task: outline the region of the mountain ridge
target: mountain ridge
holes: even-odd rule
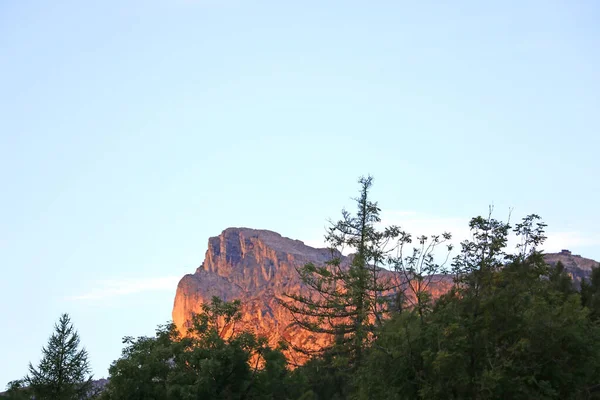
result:
[[[186,332],[194,313],[201,313],[201,306],[215,296],[225,301],[240,300],[242,304],[242,327],[267,337],[272,346],[283,340],[306,350],[315,350],[329,343],[329,337],[308,332],[294,325],[293,316],[280,302],[287,300],[286,294],[306,294],[310,291],[301,281],[297,269],[310,262],[321,266],[333,256],[341,257],[342,264],[349,262],[350,258],[330,249],[312,247],[299,240],[289,238],[271,230],[240,227],[231,227],[222,231],[220,235],[209,238],[204,260],[194,273],[185,275],[178,284],[172,312],[173,321],[182,334]],[[560,253],[550,253],[544,256],[551,266],[561,261],[576,283],[590,275],[592,266],[598,264],[593,260],[571,254],[567,249]],[[452,287],[452,278],[448,275],[438,275],[433,277],[431,293],[435,299]],[[382,270],[382,274],[400,280],[399,274],[388,270]]]

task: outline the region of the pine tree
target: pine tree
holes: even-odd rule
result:
[[[55,326],[55,331],[51,336],[46,347],[42,347],[42,358],[37,368],[29,363],[29,374],[25,379],[26,384],[31,388],[36,399],[41,400],[47,399],[58,400],[76,400],[88,398],[92,389],[91,370],[88,359],[88,352],[84,349],[80,349],[80,339],[70,320],[68,314],[63,314]]]
[[[369,199],[369,191],[372,185],[372,177],[360,178],[360,196],[355,199],[358,208],[355,216],[343,209],[341,220],[331,225],[326,236],[326,240],[331,249],[332,258],[323,267],[309,263],[298,270],[302,280],[312,291],[308,294],[286,294],[292,300],[282,303],[292,314],[297,325],[312,332],[331,335],[334,339],[332,348],[320,349],[320,352],[329,350],[341,356],[342,363],[352,366],[360,360],[363,347],[372,338],[377,326],[380,326],[389,311],[389,295],[400,283],[382,276],[382,268],[387,266],[391,249],[387,244],[394,244],[395,240],[405,234],[396,226],[387,227],[383,230],[377,230],[375,225],[380,222],[380,207]],[[350,250],[349,265],[343,262],[342,249]]]

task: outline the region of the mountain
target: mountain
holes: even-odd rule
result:
[[[298,240],[289,239],[271,231],[245,228],[228,228],[218,236],[209,239],[204,261],[194,274],[185,275],[178,284],[172,315],[172,319],[181,332],[186,332],[194,313],[200,313],[202,304],[210,301],[214,295],[225,301],[242,300],[242,327],[267,337],[274,347],[282,338],[297,347],[309,350],[317,349],[328,343],[329,337],[310,333],[294,325],[292,315],[280,304],[280,300],[286,300],[285,293],[307,293],[308,289],[301,281],[296,269],[309,262],[320,266],[333,257],[329,249],[311,247]],[[545,255],[546,261],[553,266],[560,260],[576,281],[588,276],[596,262],[565,251]],[[448,276],[439,275],[432,280],[431,290],[433,297],[437,298],[451,287],[453,280]],[[382,274],[391,279],[398,279],[400,275],[383,269]],[[298,363],[304,359],[300,354],[287,355],[295,358]],[[342,264],[349,262],[349,258],[338,253],[342,258]]]
[[[588,278],[591,274],[593,268],[597,268],[600,264],[596,261],[591,259],[585,258],[580,255],[573,254],[568,250],[563,250],[558,253],[549,253],[544,255],[544,259],[549,265],[554,266],[560,261],[564,266],[566,270],[571,276],[575,284],[578,286],[583,278]]]
[[[298,240],[289,239],[271,231],[242,228],[227,228],[219,236],[210,238],[204,261],[194,274],[185,275],[178,284],[172,315],[172,319],[181,332],[186,332],[189,327],[193,314],[201,311],[202,304],[210,301],[214,295],[225,301],[242,300],[242,327],[267,337],[271,345],[275,346],[282,338],[297,347],[309,350],[320,349],[330,339],[326,336],[310,333],[294,325],[292,315],[280,304],[280,300],[287,300],[285,294],[307,293],[308,289],[301,281],[296,269],[310,262],[320,266],[332,258],[331,250],[324,248],[313,248]],[[433,286],[433,296],[437,297],[451,286],[451,278],[440,275]],[[381,274],[396,278],[400,276],[384,269]],[[297,362],[301,362],[303,357],[297,353],[288,355],[295,357]],[[342,259],[342,264],[348,264],[350,259],[337,253]]]

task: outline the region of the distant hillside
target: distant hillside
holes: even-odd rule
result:
[[[577,285],[580,283],[582,278],[587,278],[590,276],[592,269],[598,267],[598,262],[594,260],[582,257],[582,256],[573,254],[568,250],[563,250],[559,253],[553,253],[545,254],[544,257],[545,261],[550,265],[554,266],[560,261],[565,267]]]

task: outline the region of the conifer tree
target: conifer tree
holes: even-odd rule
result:
[[[88,354],[84,348],[80,349],[80,338],[71,321],[68,314],[63,314],[55,326],[55,331],[51,336],[46,347],[42,347],[42,358],[37,368],[29,363],[29,374],[25,379],[26,384],[30,387],[37,400],[76,400],[89,398],[92,387]]]
[[[311,290],[309,294],[286,294],[291,301],[281,303],[292,313],[296,324],[312,332],[331,335],[335,338],[333,347],[336,354],[341,354],[345,363],[351,365],[360,360],[362,349],[389,312],[390,291],[398,287],[400,283],[382,276],[382,268],[387,266],[392,248],[388,244],[394,244],[395,240],[404,234],[399,227],[393,226],[378,231],[376,224],[380,222],[380,209],[376,202],[371,201],[369,195],[373,180],[371,176],[359,178],[360,196],[355,199],[358,207],[355,215],[343,209],[341,220],[331,225],[326,236],[326,241],[330,246],[332,258],[323,267],[309,263],[298,270],[302,280]],[[341,252],[345,249],[350,251],[349,262],[344,264]]]

